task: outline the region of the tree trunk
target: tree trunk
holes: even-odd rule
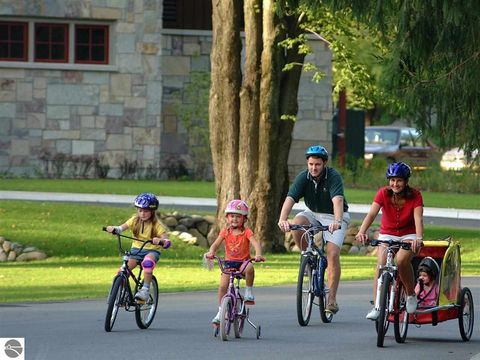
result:
[[[227,22],[237,25],[240,11],[231,1],[213,1],[212,83],[210,97],[210,127],[212,154],[215,172],[218,207],[217,213],[218,223],[224,218],[223,211],[227,202],[234,198],[241,198],[250,205],[249,224],[266,251],[285,251],[282,232],[276,227],[282,203],[289,183],[287,163],[294,123],[292,119],[282,120],[281,115],[297,115],[297,96],[301,67],[285,72],[281,71],[286,62],[303,63],[304,55],[299,55],[295,47],[286,51],[277,44],[288,36],[295,36],[299,34],[297,19],[286,17],[280,20],[274,10],[275,0],[244,0],[245,57],[243,82],[240,87],[241,70],[240,63],[240,32],[237,26],[237,33]],[[211,240],[218,231],[218,227],[210,237]]]

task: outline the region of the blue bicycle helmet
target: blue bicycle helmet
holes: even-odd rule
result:
[[[389,179],[395,177],[397,177],[407,179],[411,176],[411,172],[410,167],[406,164],[402,162],[398,162],[396,163],[391,163],[388,167],[388,168],[386,172],[386,178]]]
[[[322,146],[318,145],[315,145],[310,147],[306,150],[305,155],[307,159],[311,156],[316,156],[321,158],[325,161],[329,160],[328,159],[328,153],[326,149]]]
[[[155,195],[151,193],[142,193],[136,197],[134,202],[134,206],[138,208],[144,209],[155,210],[158,208],[159,202]]]

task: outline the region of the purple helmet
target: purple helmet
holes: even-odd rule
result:
[[[134,206],[138,208],[144,209],[155,210],[158,208],[159,202],[157,198],[154,194],[150,193],[142,193],[136,197],[134,202]]]
[[[318,145],[315,145],[310,147],[306,150],[305,155],[307,159],[311,156],[316,156],[321,158],[325,161],[329,160],[328,159],[328,153],[326,149],[322,146]]]
[[[238,214],[246,216],[248,216],[249,208],[247,204],[244,201],[236,199],[231,201],[227,204],[225,211],[225,214]]]
[[[397,177],[407,179],[411,176],[411,172],[410,167],[406,164],[402,162],[397,162],[399,163],[391,163],[388,167],[387,171],[386,172],[386,178],[389,179],[395,177]]]

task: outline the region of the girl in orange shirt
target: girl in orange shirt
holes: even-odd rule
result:
[[[255,261],[264,261],[265,259],[261,254],[262,252],[260,244],[255,238],[251,229],[245,226],[249,209],[247,204],[241,200],[232,200],[227,205],[225,211],[227,223],[227,227],[221,230],[217,238],[211,246],[208,253],[205,254],[206,258],[212,258],[220,246],[224,241],[225,247],[225,262],[224,266],[227,268],[235,268],[239,269],[243,262],[251,258],[250,251],[250,244],[255,248]],[[245,274],[246,288],[244,297],[245,301],[254,301],[254,297],[252,291],[254,280],[254,268],[251,262],[245,269]],[[218,291],[218,299],[219,305],[227,291],[229,280],[229,275],[221,273],[220,285]],[[213,318],[212,323],[220,323],[220,307],[217,315]]]

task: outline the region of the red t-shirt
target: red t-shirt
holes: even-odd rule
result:
[[[393,206],[391,199],[388,195],[387,191],[390,187],[386,186],[378,190],[377,194],[375,195],[374,202],[378,203],[382,210],[381,224],[380,233],[383,234],[398,236],[403,236],[409,234],[415,234],[416,232],[414,218],[414,209],[420,206],[423,206],[423,199],[421,194],[417,189],[412,189],[413,197],[405,199],[405,204],[401,207],[397,209],[397,208]]]
[[[231,228],[223,228],[220,233],[219,236],[223,237],[225,245],[225,260],[242,261],[250,259],[250,237],[254,234],[250,228],[244,228],[243,232],[237,235],[234,235]]]

